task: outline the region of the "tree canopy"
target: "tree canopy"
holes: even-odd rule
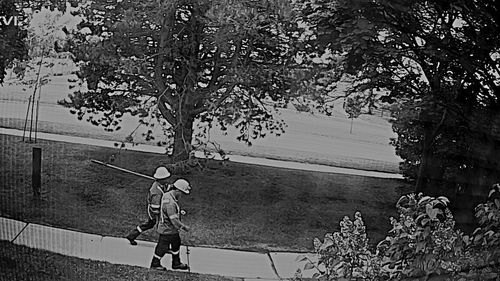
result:
[[[20,15],[20,9],[16,4],[16,0],[5,0],[0,2],[0,16],[8,18],[9,24],[1,23],[0,26],[0,83],[3,83],[6,74],[5,69],[16,59],[24,59],[27,57],[28,51],[25,45],[24,40],[28,33],[18,25],[14,25],[11,17],[16,17]]]
[[[302,18],[311,25],[318,39],[311,47],[315,51],[337,55],[343,58],[342,63],[337,66],[339,72],[351,74],[355,79],[353,92],[369,89],[381,90],[387,93],[381,100],[398,104],[393,127],[398,136],[393,142],[397,152],[404,160],[402,167],[406,175],[417,178],[415,189],[433,195],[444,194],[454,198],[462,192],[470,199],[474,193],[484,195],[495,180],[499,170],[499,122],[498,115],[500,75],[500,37],[500,5],[497,1],[435,0],[431,1],[409,0],[381,0],[335,1],[313,0],[300,2],[302,6]]]
[[[29,59],[29,55],[30,41],[28,37],[29,15],[35,11],[39,11],[44,8],[53,10],[56,9],[63,12],[66,11],[68,1],[73,7],[79,3],[75,0],[66,1],[56,0],[32,1],[14,0],[2,0],[0,3],[0,16],[2,20],[0,24],[0,84],[4,82],[5,74],[5,69],[12,67],[14,62],[25,61]]]
[[[278,132],[283,130],[283,124],[274,118],[265,102],[271,102],[275,105],[286,103],[292,94],[294,79],[289,70],[297,65],[294,44],[301,34],[293,16],[294,12],[288,1],[231,1],[227,0],[209,1],[180,0],[163,2],[147,1],[116,0],[112,1],[95,1],[80,11],[84,19],[66,47],[75,57],[80,66],[79,77],[81,83],[86,82],[87,90],[76,92],[60,103],[75,110],[81,120],[84,116],[95,125],[101,125],[110,130],[119,129],[122,115],[127,113],[140,116],[146,125],[151,116],[166,127],[166,135],[173,138],[173,157],[178,160],[187,159],[193,148],[193,123],[196,118],[210,125],[216,121],[223,129],[234,124],[240,131],[239,139],[251,144],[252,138],[262,137],[268,132]]]

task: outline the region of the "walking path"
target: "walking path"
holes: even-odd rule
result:
[[[99,261],[105,261],[116,264],[123,264],[144,267],[148,268],[154,252],[155,242],[139,241],[137,246],[131,246],[126,238],[121,238],[84,233],[36,224],[0,217],[0,240],[6,240],[16,244],[70,256]],[[208,274],[239,278],[245,281],[254,280],[280,280],[293,277],[297,269],[303,269],[305,263],[296,261],[297,257],[305,254],[278,252],[261,253],[201,247],[189,247],[189,262],[192,273]],[[181,246],[181,260],[187,263],[186,246]],[[162,264],[170,269],[170,256],[165,256],[162,260]],[[307,270],[303,272],[303,277],[311,277],[315,270]],[[306,254],[311,260],[316,261],[318,256],[312,254]]]
[[[329,166],[325,165],[314,164],[277,160],[237,155],[228,155],[229,160],[233,162],[252,164],[259,165],[285,168],[312,171],[344,174],[364,176],[380,178],[386,178],[403,179],[402,175],[393,173],[379,172]],[[38,132],[37,135],[37,139],[41,139],[48,140],[91,145],[110,148],[116,148],[116,142],[112,141],[79,137]],[[165,152],[165,148],[156,146],[140,144],[134,145],[128,144],[122,149],[145,152],[164,154]],[[19,136],[23,136],[23,131],[14,129],[0,128],[0,134]],[[195,156],[200,158],[204,157],[203,152],[196,152]],[[220,156],[215,158],[220,160]]]

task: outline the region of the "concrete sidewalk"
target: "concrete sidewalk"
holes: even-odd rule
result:
[[[6,240],[16,244],[38,249],[46,250],[64,255],[99,261],[104,261],[112,263],[138,266],[148,268],[154,251],[155,243],[144,241],[138,241],[138,246],[131,246],[126,238],[120,238],[84,233],[14,220],[0,217],[0,240]],[[297,262],[296,257],[305,254],[277,252],[262,253],[199,247],[189,247],[189,261],[192,273],[208,274],[239,278],[246,280],[280,280],[293,277],[297,269],[303,269],[305,262]],[[187,263],[186,246],[181,246],[181,260]],[[163,265],[170,269],[170,256],[166,255],[162,260]],[[303,271],[303,276],[307,278],[315,274],[314,270]],[[318,256],[312,254],[306,254],[311,260],[316,261]]]
[[[310,171],[355,175],[380,178],[386,178],[403,179],[401,174],[388,173],[353,169],[336,167],[324,165],[303,163],[297,162],[276,160],[270,159],[236,155],[228,155],[229,160],[233,162],[260,165]],[[37,138],[47,140],[90,145],[111,148],[116,148],[116,142],[112,141],[79,137],[46,133],[41,133],[37,133]],[[156,146],[140,144],[134,145],[127,143],[123,149],[143,152],[165,154],[165,148]],[[23,131],[14,129],[0,128],[0,134],[19,136],[23,136]],[[204,157],[203,152],[196,152],[195,156],[200,158]],[[215,157],[215,159],[222,159],[220,157]]]

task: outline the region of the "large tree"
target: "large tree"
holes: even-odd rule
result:
[[[327,52],[342,56],[344,60],[338,71],[352,74],[357,79],[352,91],[363,91],[367,89],[379,89],[387,91],[384,101],[396,102],[400,105],[394,126],[399,138],[394,141],[399,155],[404,159],[403,168],[413,169],[416,176],[416,191],[431,194],[444,194],[454,198],[465,187],[466,198],[470,198],[473,192],[484,193],[488,190],[486,186],[495,180],[494,173],[499,171],[498,154],[498,118],[500,63],[499,49],[500,45],[500,2],[492,0],[479,1],[457,0],[376,0],[338,1],[313,0],[302,1],[303,20],[309,22],[319,39],[313,46],[319,52]],[[486,173],[490,177],[485,180]]]
[[[74,109],[80,119],[87,115],[87,120],[108,130],[118,129],[122,115],[128,113],[140,116],[145,124],[152,117],[165,126],[167,135],[173,137],[173,160],[186,160],[193,149],[193,124],[197,118],[203,122],[217,122],[225,129],[230,123],[240,129],[240,140],[248,142],[253,138],[264,136],[267,131],[282,131],[282,123],[274,119],[266,102],[283,103],[289,99],[294,80],[290,70],[296,66],[294,42],[301,36],[289,2],[278,0],[261,1],[199,0],[147,1],[118,0],[110,1],[96,0],[80,12],[84,20],[66,47],[75,55],[75,61],[80,65],[79,78],[86,83],[87,89],[73,93],[61,104]]]

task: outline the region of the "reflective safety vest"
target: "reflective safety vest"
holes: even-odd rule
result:
[[[151,219],[155,218],[160,212],[161,203],[161,199],[164,193],[163,188],[163,187],[159,182],[155,181],[154,181],[149,191],[148,198],[147,197],[148,207],[148,213]]]
[[[157,229],[158,233],[163,234],[175,234],[180,232],[174,225],[170,219],[180,219],[180,208],[176,200],[171,191],[164,193],[164,194],[161,200],[161,205],[159,219],[157,222]]]

